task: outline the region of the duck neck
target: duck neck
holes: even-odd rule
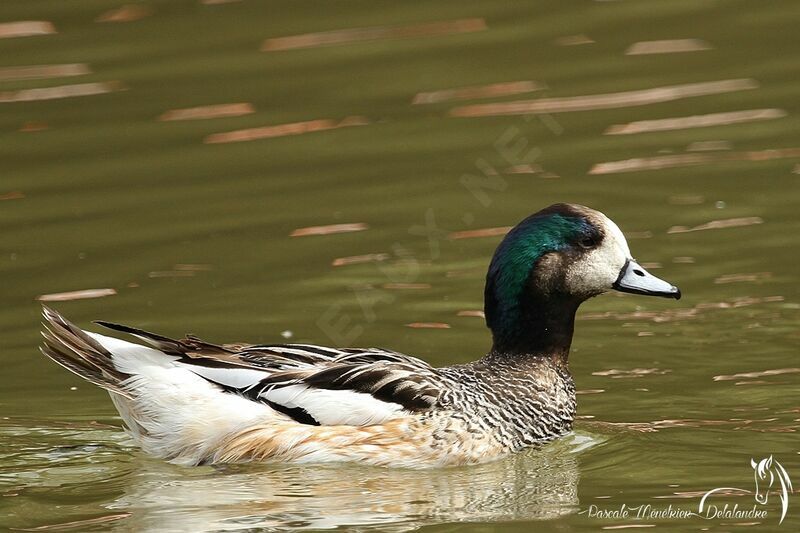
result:
[[[527,293],[516,305],[502,310],[500,316],[495,316],[492,321],[493,345],[488,357],[507,359],[524,363],[532,360],[551,359],[557,367],[566,368],[573,335],[575,316],[580,300],[565,294],[549,295]]]

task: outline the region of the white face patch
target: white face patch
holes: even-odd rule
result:
[[[569,266],[566,275],[566,286],[574,294],[589,297],[611,290],[627,260],[632,257],[626,240],[622,232],[616,224],[603,214],[598,212],[599,218],[596,223],[602,226],[604,233],[604,238],[598,247],[584,254],[582,258]]]

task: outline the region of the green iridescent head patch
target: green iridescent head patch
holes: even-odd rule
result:
[[[513,329],[518,327],[520,302],[528,280],[536,263],[544,254],[561,250],[567,247],[581,236],[591,231],[591,225],[584,217],[565,214],[540,212],[524,220],[508,233],[495,252],[488,271],[485,293],[485,311],[487,324],[497,336],[510,335]]]

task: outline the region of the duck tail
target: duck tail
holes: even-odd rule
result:
[[[115,394],[130,399],[131,395],[120,384],[130,376],[116,368],[113,362],[112,354],[96,340],[51,308],[43,306],[42,314],[44,321],[41,333],[44,339],[43,344],[40,348],[41,352],[58,364],[86,380]]]

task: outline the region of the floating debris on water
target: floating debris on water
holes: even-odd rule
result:
[[[230,104],[218,104],[180,109],[168,110],[158,117],[158,121],[169,121],[192,120],[240,116],[254,113],[255,109],[253,105],[249,103],[232,103]]]
[[[0,81],[13,81],[43,79],[77,76],[91,74],[91,70],[88,65],[79,63],[73,64],[40,65],[9,67],[0,68]]]
[[[714,151],[732,150],[733,147],[731,141],[719,140],[714,140],[712,141],[700,141],[694,142],[687,146],[686,151],[689,152]]]
[[[392,290],[417,290],[428,289],[432,288],[432,285],[427,283],[386,283],[382,285],[382,288]]]
[[[695,318],[701,312],[716,309],[733,309],[765,303],[781,302],[786,299],[782,296],[754,297],[743,296],[735,298],[729,301],[699,303],[690,308],[667,309],[660,311],[636,311],[627,313],[610,311],[584,313],[576,315],[578,320],[597,320],[610,319],[622,321],[635,321],[639,320],[660,323],[676,321]]]
[[[168,270],[164,271],[152,271],[148,273],[148,278],[168,278],[189,277],[193,277],[196,273],[192,271]]]
[[[190,271],[194,272],[209,271],[213,270],[214,266],[210,264],[181,263],[173,265],[173,269],[179,271]]]
[[[415,322],[411,323],[405,324],[405,326],[410,328],[425,329],[450,329],[451,327],[448,323],[434,322]]]
[[[15,22],[10,22],[0,23],[0,38],[10,38],[41,35],[52,34],[57,33],[53,23],[46,21],[19,21]]]
[[[511,230],[512,226],[502,226],[504,227],[485,228],[481,229],[452,232],[447,237],[454,240],[459,239],[477,238],[496,236],[501,236],[506,234]]]
[[[592,372],[592,375],[599,376],[610,377],[615,379],[620,378],[638,378],[647,375],[662,375],[673,372],[671,369],[647,368],[636,368],[628,370],[614,369]]]
[[[457,316],[466,317],[470,317],[485,318],[485,314],[483,310],[461,310],[463,311],[458,311]]]
[[[376,253],[372,254],[367,254],[337,258],[332,261],[332,266],[336,267],[354,264],[373,262],[381,262],[389,259],[389,254],[385,253]]]
[[[772,272],[757,272],[755,273],[747,273],[729,274],[718,277],[714,280],[714,284],[723,284],[741,282],[759,282],[772,278]]]
[[[95,22],[105,23],[108,22],[131,22],[143,19],[153,14],[152,8],[139,4],[127,4],[117,8],[113,9],[102,14],[95,18]]]
[[[486,98],[506,96],[514,95],[541,90],[543,86],[534,81],[516,81],[496,83],[487,85],[475,86],[418,93],[412,101],[412,104],[430,104],[448,101]]]
[[[672,262],[678,264],[691,264],[695,263],[695,259],[694,257],[686,256],[676,256],[678,257],[673,257]]]
[[[156,271],[152,271],[148,273],[148,278],[179,278],[192,277],[199,272],[205,272],[213,270],[213,265],[209,264],[180,263],[173,265],[172,270]]]
[[[453,108],[450,112],[451,116],[466,117],[521,115],[537,113],[556,113],[620,108],[668,102],[684,98],[725,93],[759,88],[758,82],[752,79],[730,79],[717,81],[675,85],[638,90],[604,94],[568,97],[546,98],[499,103],[470,105]]]
[[[758,151],[712,153],[691,153],[639,158],[609,162],[597,163],[590,169],[589,174],[596,175],[674,168],[724,162],[753,161],[762,161],[785,158],[800,157],[800,148],[786,148],[782,149],[769,149]]]
[[[485,268],[475,268],[471,269],[455,270],[448,271],[444,274],[446,278],[472,278],[485,277]]]
[[[506,168],[502,172],[505,174],[534,174],[541,173],[543,169],[539,165],[531,164],[521,164]]]
[[[20,191],[13,191],[9,192],[0,194],[0,201],[5,200],[12,200],[25,198],[25,194]]]
[[[338,224],[308,227],[295,229],[290,233],[289,237],[297,237],[317,235],[324,235],[362,231],[366,230],[370,227],[364,223],[341,223],[343,224]]]
[[[589,37],[584,34],[577,34],[575,35],[563,36],[555,39],[554,43],[559,46],[574,46],[579,45],[592,44],[596,42]]]
[[[661,119],[637,121],[625,124],[618,124],[610,126],[605,130],[604,135],[622,135],[697,128],[726,125],[782,118],[787,116],[786,110],[770,108],[764,109],[746,110]]]
[[[686,166],[700,165],[717,161],[718,159],[710,155],[700,154],[680,154],[678,155],[661,156],[646,158],[640,158],[609,162],[595,164],[589,171],[589,175],[598,175],[646,170],[656,170]]]
[[[64,98],[96,95],[108,93],[124,89],[124,87],[120,82],[114,81],[112,82],[100,82],[79,84],[42,88],[25,89],[21,90],[0,92],[0,103],[25,102],[43,100],[50,100]]]
[[[713,377],[713,381],[725,381],[738,380],[744,378],[755,378],[778,375],[794,373],[800,373],[800,368],[793,367],[791,368],[783,368],[734,374],[730,375],[717,375]]]
[[[643,55],[673,53],[680,53],[710,50],[714,48],[711,45],[703,40],[691,38],[692,39],[680,39],[664,40],[644,41],[636,42],[627,49],[625,55]]]
[[[339,121],[328,119],[322,119],[245,129],[213,134],[206,137],[203,143],[210,144],[250,141],[259,139],[289,136],[353,126],[361,126],[369,124],[369,120],[360,116],[351,116]]]
[[[747,226],[761,224],[765,221],[759,217],[739,217],[741,218],[736,218],[717,220],[711,221],[694,227],[680,226],[674,226],[668,229],[666,233],[670,234],[683,233],[713,229],[721,229],[726,228]]]
[[[470,18],[397,27],[390,27],[382,26],[336,30],[267,39],[261,47],[262,51],[275,51],[339,45],[356,42],[372,41],[386,39],[400,39],[419,38],[482,31],[488,28],[483,18]]]
[[[118,294],[116,290],[112,288],[102,288],[100,289],[89,289],[56,293],[46,294],[38,296],[36,300],[44,302],[54,302],[96,298],[109,296]]]
[[[696,309],[720,309],[737,308],[749,306],[761,303],[781,302],[785,301],[785,297],[776,295],[777,296],[759,297],[750,297],[746,296],[735,298],[729,302],[719,302],[701,303],[696,305]]]

